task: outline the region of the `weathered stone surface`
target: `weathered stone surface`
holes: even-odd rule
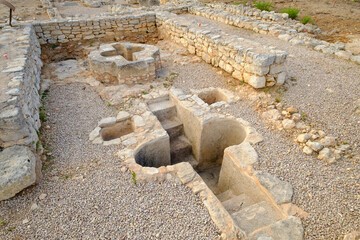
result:
[[[99,127],[102,128],[110,126],[116,123],[116,118],[114,117],[107,117],[109,118],[105,118],[101,119],[99,123],[98,124]]]
[[[244,142],[239,145],[236,145],[228,147],[226,150],[227,151],[233,156],[235,157],[240,164],[244,170],[247,166],[250,166],[258,161],[258,155],[253,147],[248,142]]]
[[[293,120],[289,119],[284,119],[282,122],[283,128],[287,130],[293,129],[295,126],[295,122]]]
[[[326,160],[330,158],[330,153],[331,153],[329,148],[324,148],[319,152],[318,159],[322,160]]]
[[[305,154],[310,155],[314,152],[313,151],[310,147],[306,146],[304,146],[303,151]]]
[[[310,139],[311,135],[308,133],[304,133],[306,134],[301,134],[297,137],[297,141],[301,143],[305,143]]]
[[[36,162],[36,157],[28,147],[22,146],[15,146],[4,149],[0,154],[0,200],[4,200],[14,196],[14,195],[22,190],[27,187],[35,183],[36,179],[36,174],[35,170]]]
[[[134,117],[133,115],[133,120],[135,128],[136,127],[141,127],[145,126],[145,122],[143,118],[141,116],[137,115],[135,115]]]
[[[189,182],[195,177],[196,173],[190,164],[191,163],[185,162],[181,162],[183,163],[176,164],[177,174],[177,175],[180,179],[183,184],[185,184]]]
[[[359,231],[356,231],[352,232],[348,234],[347,233],[344,237],[344,240],[359,240],[360,238],[360,233]]]
[[[313,142],[309,141],[305,144],[313,150],[317,152],[319,152],[324,147],[323,144],[322,144],[318,142]]]
[[[320,143],[324,145],[326,147],[334,147],[336,144],[336,139],[335,137],[328,136],[324,137],[324,138],[320,140]]]
[[[274,240],[270,235],[266,234],[258,234],[255,236],[255,240]]]
[[[96,138],[99,137],[101,128],[100,127],[96,127],[89,135],[89,140],[92,141]]]
[[[257,176],[260,182],[269,192],[277,203],[279,204],[291,202],[291,200],[293,193],[293,189],[290,183],[283,181],[272,175],[266,172],[256,172],[256,176]]]
[[[120,111],[117,115],[116,120],[118,122],[122,121],[130,117],[130,114],[128,112],[124,111]]]
[[[272,224],[270,228],[273,234],[274,239],[279,240],[302,240],[304,232],[303,227],[300,220],[298,218],[294,217],[288,217],[290,218],[281,221],[275,222],[277,223]]]

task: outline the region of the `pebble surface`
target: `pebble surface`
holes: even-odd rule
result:
[[[79,84],[71,84],[63,86],[53,85],[46,100],[47,124],[51,128],[44,131],[51,157],[43,171],[44,177],[40,184],[26,189],[12,199],[0,202],[0,239],[180,239],[217,239],[219,233],[200,199],[187,188],[176,181],[172,180],[162,182],[138,183],[134,184],[130,170],[125,169],[121,162],[114,154],[121,146],[106,147],[88,142],[88,135],[102,117],[115,115],[111,107],[107,107],[97,94],[91,90],[90,86]]]

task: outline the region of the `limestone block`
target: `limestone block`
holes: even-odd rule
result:
[[[282,64],[273,64],[275,65],[271,65],[270,68],[270,74],[276,74],[282,72],[286,71],[285,70],[285,66]]]
[[[302,240],[304,232],[302,224],[300,220],[300,219],[291,216],[287,219],[282,220],[275,223],[270,226],[271,231],[273,234],[274,239],[281,240],[290,240],[288,239],[295,240]]]
[[[260,66],[248,64],[244,64],[246,65],[244,66],[246,71],[252,73],[259,75],[261,75],[261,76],[266,74],[269,73],[269,66]]]
[[[258,156],[254,148],[247,142],[243,142],[243,143],[226,148],[226,154],[231,154],[240,164],[243,169],[244,169],[248,166],[252,165],[258,161]]]
[[[35,169],[36,165],[36,157],[28,147],[22,146],[15,146],[4,149],[0,154],[0,200],[4,200],[14,196],[14,195],[22,190],[27,187],[35,183],[36,179],[36,173]]]
[[[243,75],[244,77],[244,81],[255,88],[261,88],[265,87],[266,83],[266,78],[263,76],[252,75],[248,73],[244,73]]]
[[[241,81],[243,81],[243,76],[241,72],[236,70],[232,73],[232,75],[233,77]]]
[[[291,202],[291,200],[293,193],[293,189],[290,183],[283,181],[272,175],[266,172],[256,172],[256,176],[257,176],[261,184],[266,188],[277,203],[279,204]]]
[[[281,85],[285,83],[286,78],[287,74],[286,72],[283,72],[279,73],[276,77],[276,79],[277,85]]]

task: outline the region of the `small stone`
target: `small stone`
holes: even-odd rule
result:
[[[298,129],[305,129],[308,127],[302,122],[298,122],[297,124],[296,122],[295,128]]]
[[[333,164],[336,163],[336,158],[332,157],[332,158],[327,159],[327,163],[329,164]]]
[[[48,130],[52,129],[51,128],[48,124],[45,128]]]
[[[322,149],[324,148],[323,144],[322,144],[318,142],[315,142],[309,141],[305,144],[308,146],[313,150],[317,152],[318,152]]]
[[[120,169],[122,173],[125,173],[127,169],[126,167],[123,167]]]
[[[323,138],[326,137],[326,133],[324,131],[320,130],[318,132],[319,136]]]
[[[89,140],[92,141],[96,139],[96,138],[100,136],[100,132],[101,128],[100,127],[96,127],[89,135]]]
[[[320,143],[324,145],[326,147],[332,147],[336,145],[336,138],[334,137],[327,136],[325,137],[324,138],[320,140]]]
[[[101,119],[98,125],[98,126],[102,128],[110,126],[116,123],[116,118],[114,117],[107,117],[109,118],[105,118]]]
[[[127,112],[125,111],[121,111],[117,114],[116,121],[119,122],[120,122],[124,120],[129,118],[130,116],[131,115]]]
[[[296,108],[292,107],[289,107],[285,110],[288,112],[292,114],[295,113],[299,112],[298,111]]]
[[[313,152],[313,150],[307,146],[306,145],[303,149],[303,152],[307,155],[311,155]]]
[[[39,200],[42,200],[46,198],[47,196],[47,194],[42,193],[44,194],[39,195],[38,199],[39,197]]]
[[[282,117],[280,113],[277,109],[272,109],[267,111],[261,114],[262,118],[267,119],[271,121],[273,121],[280,120]]]
[[[135,127],[141,127],[145,126],[145,122],[143,118],[141,117],[142,116],[137,115],[133,116],[133,120]]]
[[[23,220],[22,223],[25,224],[29,223],[29,220],[27,218]]]
[[[282,122],[283,128],[287,130],[293,129],[295,126],[295,122],[293,120],[289,119],[284,119]]]
[[[30,208],[30,210],[33,210],[31,211],[38,209],[38,205],[35,203],[33,203]]]
[[[319,152],[318,159],[322,160],[326,160],[330,158],[330,149],[328,148],[324,148]]]
[[[355,231],[353,232],[352,232],[348,234],[345,235],[343,240],[359,240],[360,238],[360,233],[359,231]]]
[[[297,141],[301,143],[305,143],[310,139],[311,135],[308,133],[304,133],[306,134],[301,134],[297,137]]]

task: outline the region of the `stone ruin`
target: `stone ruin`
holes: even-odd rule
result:
[[[199,25],[181,16],[180,13],[189,13],[260,33],[272,35],[295,45],[303,45],[359,63],[360,59],[339,46],[314,39],[302,33],[304,28],[309,32],[319,31],[313,26],[298,26],[282,14],[260,12],[240,6],[231,6],[220,4],[203,5],[193,1],[174,1],[175,4],[156,7],[157,1],[139,1],[140,6],[149,6],[154,8],[147,9],[117,8],[113,6],[111,15],[85,19],[62,20],[53,4],[44,0],[49,16],[58,20],[35,22],[12,29],[6,27],[1,30],[0,45],[1,56],[5,47],[16,53],[1,72],[0,76],[5,82],[0,100],[0,200],[8,199],[25,188],[37,182],[41,176],[41,167],[38,131],[41,125],[39,114],[40,101],[41,45],[52,44],[63,44],[90,40],[118,39],[132,42],[119,42],[101,45],[97,51],[93,49],[88,58],[91,71],[96,80],[107,85],[134,84],[154,81],[161,66],[159,49],[153,45],[141,44],[151,39],[169,39],[185,47],[190,54],[197,55],[205,62],[223,70],[242,83],[246,83],[255,88],[261,88],[284,84],[287,76],[285,65],[288,54],[275,48],[264,46],[240,37],[226,35],[219,29]],[[238,99],[225,89],[209,88],[191,92],[188,96],[178,89],[152,96],[146,103],[142,103],[138,112],[120,112],[117,116],[102,119],[88,137],[95,144],[123,146],[118,155],[137,176],[139,180],[149,181],[169,179],[173,175],[201,197],[213,220],[221,231],[223,239],[303,239],[303,230],[300,220],[288,214],[290,209],[300,211],[291,204],[292,190],[291,185],[266,172],[256,172],[252,166],[259,160],[252,144],[262,141],[262,137],[244,120],[211,112],[211,109],[231,104]],[[88,5],[100,6],[108,1],[84,1]],[[254,22],[248,17],[254,15],[261,20]]]
[[[99,49],[90,53],[89,58],[90,67],[96,79],[106,84],[116,85],[121,84],[129,84],[146,82],[155,80],[156,75],[156,71],[161,68],[160,54],[159,49],[155,46],[125,42],[123,43],[117,43],[101,45]]]

